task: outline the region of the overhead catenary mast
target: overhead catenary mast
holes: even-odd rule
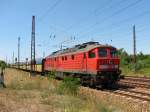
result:
[[[20,68],[20,37],[18,37],[18,68]]]
[[[133,57],[134,69],[136,72],[136,38],[135,25],[133,27]]]
[[[14,52],[13,51],[12,58],[12,64],[16,63],[15,62],[14,56]]]
[[[31,70],[30,71],[31,75],[34,75],[35,67],[35,16],[32,16],[32,26],[31,39]]]

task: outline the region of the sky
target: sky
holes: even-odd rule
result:
[[[0,0],[0,59],[11,63],[13,60],[12,56],[14,51],[15,57],[17,57],[17,40],[19,36],[21,39],[20,53],[21,61],[24,61],[27,56],[30,60],[31,26],[32,28],[32,16],[35,16],[35,23],[36,53],[36,58],[37,58],[49,55],[52,52],[60,49],[60,44],[64,48],[73,46],[84,42],[93,41],[97,41],[102,44],[109,44],[114,46],[119,49],[120,48],[124,48],[128,53],[133,54],[133,25],[137,26],[136,27],[136,35],[137,53],[142,52],[145,54],[150,54],[150,49],[149,45],[150,39],[150,6],[149,8],[150,0]]]

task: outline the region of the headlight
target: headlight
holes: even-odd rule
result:
[[[118,69],[119,67],[119,65],[100,65],[99,68],[102,69]]]
[[[100,69],[108,69],[109,67],[109,65],[100,65]]]
[[[118,68],[119,66],[118,65],[114,65],[114,68]]]

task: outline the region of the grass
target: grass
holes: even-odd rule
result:
[[[58,94],[64,94],[73,95],[77,95],[77,94],[79,87],[79,83],[80,85],[79,80],[80,79],[74,78],[63,78],[65,79],[61,82],[60,83],[59,87],[58,85],[56,89]]]
[[[113,112],[115,107],[112,107],[109,105],[104,104],[98,100],[87,97],[80,94],[77,94],[78,88],[77,90],[75,89],[79,87],[72,88],[77,81],[72,79],[67,79],[62,82],[53,79],[49,79],[45,77],[39,77],[41,76],[35,77],[29,77],[29,73],[15,70],[13,69],[6,69],[5,74],[5,81],[7,88],[5,89],[0,89],[0,111],[5,111],[9,112],[18,111],[23,112],[21,111],[34,112],[63,112]]]
[[[150,68],[143,68],[139,70],[136,71],[136,72],[132,70],[131,70],[127,67],[123,67],[122,69],[121,67],[122,73],[123,75],[132,76],[146,76],[150,77]]]
[[[140,70],[139,71],[140,74],[144,74],[144,76],[150,76],[150,68],[144,68]]]

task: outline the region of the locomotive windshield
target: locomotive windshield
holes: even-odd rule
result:
[[[107,50],[103,48],[100,48],[98,51],[99,58],[100,57],[107,57]]]
[[[118,55],[117,50],[115,49],[110,49],[110,53],[111,57],[117,57]]]

